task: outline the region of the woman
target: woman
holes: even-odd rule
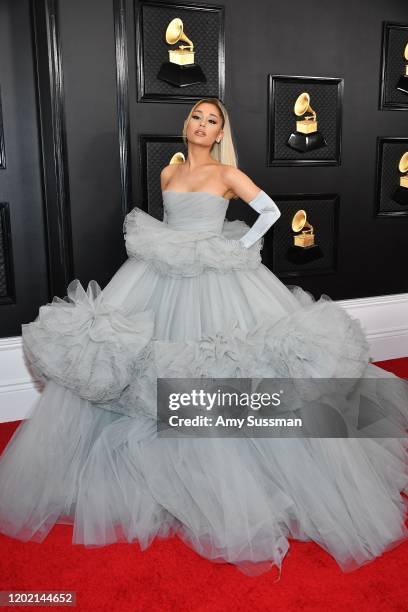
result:
[[[408,384],[370,363],[367,341],[359,323],[324,295],[317,301],[297,286],[289,290],[261,261],[262,236],[281,215],[274,201],[237,167],[227,111],[217,98],[197,101],[185,121],[183,135],[189,152],[185,163],[166,166],[161,174],[165,221],[158,221],[136,206],[126,217],[124,228],[128,258],[102,292],[93,280],[86,293],[77,279],[68,286],[68,298],[42,306],[36,321],[22,326],[24,348],[32,370],[45,382],[44,390],[30,417],[17,428],[0,461],[0,531],[18,539],[42,541],[55,523],[73,524],[73,543],[97,546],[123,540],[147,547],[155,537],[175,533],[201,555],[213,561],[232,563],[251,576],[281,565],[289,547],[288,537],[315,541],[334,557],[344,571],[363,565],[406,538],[406,501],[400,494],[408,484],[405,431],[408,423]],[[323,387],[308,385],[307,409],[291,400],[290,408],[299,407],[312,433],[301,437],[201,436],[157,436],[156,381],[165,378],[279,378],[312,381],[342,379],[341,396],[330,394],[322,404]],[[240,197],[260,214],[253,226],[224,219],[230,198]],[[345,436],[316,436],[316,426],[330,414],[340,420]],[[369,438],[374,432],[388,432],[390,437]]]

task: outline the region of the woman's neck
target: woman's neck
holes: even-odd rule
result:
[[[214,159],[210,154],[208,149],[204,149],[201,147],[197,147],[189,144],[188,151],[188,155],[186,160],[183,165],[187,171],[194,171],[199,167],[211,164],[218,164],[217,160]]]

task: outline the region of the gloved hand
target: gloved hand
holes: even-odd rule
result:
[[[239,243],[247,249],[251,246],[265,234],[268,230],[277,220],[282,214],[275,203],[262,189],[248,204],[255,210],[261,214],[259,216],[251,228],[239,239]]]

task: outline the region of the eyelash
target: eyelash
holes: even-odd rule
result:
[[[196,115],[191,116],[195,119],[197,118],[197,119],[201,118],[197,115]],[[216,124],[216,121],[211,119],[209,121],[213,123],[214,124]]]

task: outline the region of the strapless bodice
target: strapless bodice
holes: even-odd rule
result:
[[[205,270],[227,271],[256,269],[261,262],[262,239],[247,249],[240,242],[240,238],[249,230],[249,226],[241,220],[229,221],[226,216],[229,200],[218,195],[201,191],[193,192],[182,192],[166,190],[163,192],[164,213],[163,220],[157,219],[139,207],[134,207],[126,216],[123,227],[125,238],[126,250],[129,257],[145,260],[158,271],[166,276],[183,277],[200,275]]]
[[[229,201],[221,196],[207,192],[201,191],[180,192],[176,191],[166,190],[162,191],[164,208],[165,213],[164,220],[171,229],[180,230],[188,230],[211,231],[221,234]]]

